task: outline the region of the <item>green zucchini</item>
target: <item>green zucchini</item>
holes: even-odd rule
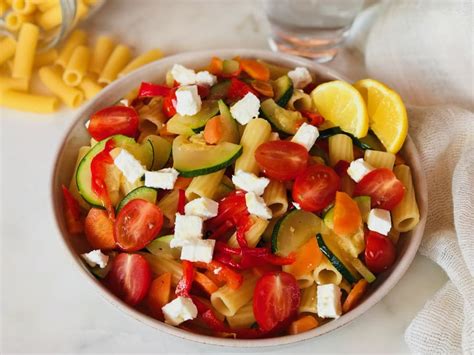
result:
[[[171,153],[172,147],[170,142],[164,138],[156,135],[151,135],[145,138],[152,144],[154,153],[152,168],[152,170],[158,170],[164,167],[169,160]]]
[[[268,120],[277,131],[283,134],[287,134],[294,135],[300,125],[304,120],[300,112],[287,110],[281,107],[272,99],[267,99],[261,103],[261,107],[260,109],[262,117]]]
[[[315,157],[319,157],[324,161],[325,165],[328,165],[329,161],[329,157],[325,150],[320,147],[316,145],[315,145],[310,149],[309,154],[309,155]]]
[[[274,94],[274,100],[278,105],[285,108],[293,94],[293,84],[291,79],[286,75],[284,75],[279,78],[273,82]]]
[[[175,235],[168,235],[166,236],[162,236],[155,239],[145,247],[152,254],[157,256],[161,256],[168,257],[174,259],[180,259],[181,248],[171,248],[170,243],[174,236]]]
[[[221,117],[222,127],[223,129],[221,141],[223,142],[227,142],[236,144],[239,143],[240,139],[239,129],[237,121],[233,118],[228,107],[223,100],[219,100],[218,105]]]
[[[228,76],[230,76],[234,74],[239,72],[240,68],[240,64],[238,61],[231,59],[226,59],[223,61],[222,70],[223,75]]]
[[[378,138],[374,135],[372,131],[369,131],[367,135],[364,137],[358,139],[364,144],[370,147],[369,149],[380,151],[386,151],[385,147],[383,145]]]
[[[212,86],[209,93],[208,99],[213,100],[217,100],[226,99],[228,94],[229,89],[231,82],[230,80],[225,80],[223,81],[218,83]]]
[[[321,233],[324,227],[321,219],[314,214],[303,210],[292,210],[281,218],[274,227],[272,235],[272,252],[277,255],[282,256],[286,256],[295,251],[304,244],[317,233]]]
[[[371,200],[370,196],[358,196],[353,198],[353,199],[357,204],[359,208],[363,222],[367,223],[368,216],[371,209]]]
[[[354,145],[364,150],[371,149],[373,149],[369,144],[362,141],[351,134],[344,131],[339,127],[337,125],[336,127],[332,127],[324,130],[319,131],[319,135],[318,139],[325,139],[338,134],[344,134],[348,136],[352,139]]]
[[[180,135],[174,139],[172,149],[174,168],[180,172],[181,176],[186,177],[192,177],[209,174],[225,168],[231,165],[242,153],[242,146],[227,142],[223,142],[216,145],[208,145],[203,141],[190,141],[187,136]]]
[[[203,130],[208,120],[213,117],[219,112],[219,108],[217,102],[213,100],[203,101],[201,109],[197,114],[191,116],[176,114],[167,122],[166,127],[167,131],[174,134],[185,135],[189,136],[199,132]]]
[[[360,259],[356,258],[352,259],[352,265],[361,275],[367,282],[371,283],[376,280],[376,276],[366,267]]]
[[[329,229],[333,230],[334,228],[334,206],[332,206],[324,215],[323,219],[325,224]]]
[[[117,208],[117,212],[118,212],[129,202],[134,199],[142,199],[150,202],[154,204],[156,203],[157,196],[157,192],[155,189],[148,187],[144,186],[140,186],[131,191],[122,199]]]

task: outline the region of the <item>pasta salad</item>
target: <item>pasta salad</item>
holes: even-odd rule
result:
[[[353,84],[314,77],[305,67],[288,68],[250,58],[221,59],[214,57],[206,68],[195,70],[176,63],[167,73],[165,83],[144,83],[113,106],[104,108],[90,116],[86,126],[91,138],[90,144],[79,149],[75,168],[69,187],[63,186],[65,222],[71,237],[81,242],[81,255],[93,274],[109,289],[126,303],[157,319],[189,331],[221,337],[258,338],[302,333],[343,315],[358,305],[379,274],[389,269],[397,260],[397,245],[400,234],[414,228],[420,219],[410,168],[398,153],[406,137],[408,125],[404,104],[395,92],[375,80],[365,79]]]

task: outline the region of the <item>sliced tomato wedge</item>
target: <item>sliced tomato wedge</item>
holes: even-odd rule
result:
[[[154,204],[142,199],[134,199],[125,205],[120,211],[116,219],[114,226],[114,237],[117,244],[123,251],[136,251],[143,248],[155,238],[162,228],[163,222],[163,215],[161,209]]]
[[[334,170],[327,166],[319,164],[315,164],[308,167],[302,174],[297,177],[293,186],[292,196],[295,202],[303,209],[312,212],[320,212],[330,204],[335,198],[336,192],[340,186],[340,179]]]
[[[110,270],[105,280],[105,284],[110,288],[113,293],[130,305],[136,305],[144,299],[149,290],[152,278],[152,272],[148,263],[144,257],[138,254],[119,253],[114,259]]]
[[[131,107],[121,106],[111,106],[98,111],[91,116],[88,128],[89,133],[95,140],[99,141],[114,135],[119,134],[125,135],[131,137],[135,137],[138,131],[139,117],[135,109]]]
[[[366,236],[365,262],[370,271],[377,273],[383,272],[392,266],[396,258],[396,250],[393,244],[388,237],[386,237],[378,233],[371,231],[369,231]]]
[[[391,210],[402,201],[405,192],[405,188],[390,169],[384,168],[380,168],[372,171],[365,175],[362,179],[356,186],[354,190],[354,196],[358,196],[367,195],[371,197],[371,206],[387,210]]]
[[[278,141],[271,141],[261,144],[257,149],[255,153],[255,157],[258,164],[265,174],[266,175],[272,178],[285,181],[293,179],[303,172],[307,166],[308,158],[308,151],[301,145],[293,142],[277,140]]]
[[[297,310],[300,304],[300,289],[294,276],[285,272],[268,272],[259,279],[254,290],[253,307],[255,317],[258,324],[263,331],[269,331],[280,327],[284,327],[297,314]]]

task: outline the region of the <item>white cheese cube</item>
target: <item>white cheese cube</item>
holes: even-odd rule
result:
[[[216,240],[211,239],[207,239],[205,240],[196,240],[189,244],[183,245],[181,253],[181,260],[187,260],[193,262],[203,262],[208,263],[212,261],[213,253]]]
[[[317,128],[317,127],[314,126],[306,123],[303,123],[299,128],[295,135],[293,137],[291,141],[299,144],[305,147],[308,151],[312,148],[316,141],[319,136],[319,132]]]
[[[360,158],[356,160],[351,162],[347,170],[348,175],[356,182],[360,182],[365,175],[366,175],[374,169],[369,163],[365,162],[363,158]]]
[[[341,300],[341,292],[340,288],[336,285],[332,284],[326,284],[317,286],[317,313],[319,317],[324,318],[336,318],[340,317],[342,313]]]
[[[176,92],[176,112],[182,115],[189,115],[189,116],[197,114],[201,109],[202,102],[200,97],[198,93],[198,89],[196,85],[190,86],[183,86],[179,88]]]
[[[145,170],[141,164],[134,156],[124,149],[123,148],[114,160],[114,163],[123,174],[126,178],[132,185],[135,181],[143,176],[145,172]]]
[[[163,314],[165,318],[165,322],[171,325],[176,326],[184,322],[184,321],[191,320],[197,317],[198,312],[197,308],[193,302],[191,298],[185,297],[180,296],[175,299],[169,303],[162,307]]]
[[[197,216],[205,220],[217,216],[219,204],[215,201],[211,199],[205,197],[201,197],[193,200],[189,202],[185,205],[185,215],[192,215]]]
[[[268,178],[262,177],[258,177],[252,173],[248,173],[239,169],[232,178],[232,181],[236,187],[245,191],[249,192],[253,192],[259,196],[263,195],[265,189],[268,185],[270,181]]]
[[[129,100],[127,99],[123,99],[119,101],[121,105],[122,104],[123,106],[127,106],[128,108],[129,104]]]
[[[252,93],[247,93],[243,98],[233,105],[230,109],[231,115],[242,125],[244,125],[254,118],[258,117],[260,105],[260,101],[257,96]]]
[[[272,218],[272,212],[266,205],[264,200],[253,192],[247,192],[245,195],[246,205],[249,213],[256,216],[267,220]]]
[[[207,71],[201,71],[196,74],[196,83],[199,85],[213,86],[214,85],[217,83],[217,77]]]
[[[287,76],[288,75],[292,81],[295,89],[302,89],[307,85],[312,82],[312,78],[310,73],[307,68],[301,67],[297,67],[293,70],[288,72]]]
[[[369,230],[379,233],[383,235],[387,236],[392,226],[391,221],[391,216],[389,211],[381,209],[373,208],[369,213],[367,222],[367,226]]]
[[[81,256],[86,262],[90,267],[94,267],[97,265],[102,269],[106,267],[109,259],[108,255],[102,253],[100,249],[98,249],[92,251],[88,253],[81,254]]]
[[[293,206],[297,209],[299,209],[297,210],[301,209],[301,207],[298,203],[294,202],[292,202]]]
[[[167,168],[156,171],[145,171],[145,186],[155,188],[165,189],[169,190],[173,188],[179,174],[179,172],[173,168]]]
[[[195,216],[187,216],[177,213],[175,220],[175,227],[174,236],[170,243],[170,247],[174,248],[177,247],[181,247],[185,245],[201,239],[202,235],[203,220],[199,217]]]
[[[171,70],[171,74],[173,77],[175,81],[176,81],[181,85],[191,85],[196,83],[196,74],[194,70],[190,69],[187,68],[182,65],[178,64],[174,64],[174,65]]]

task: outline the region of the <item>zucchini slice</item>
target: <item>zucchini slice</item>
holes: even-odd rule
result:
[[[351,262],[352,266],[358,271],[367,282],[371,283],[376,280],[376,276],[368,269],[360,259],[356,258],[353,258]]]
[[[367,223],[369,213],[371,209],[371,197],[369,196],[356,196],[358,197],[353,197],[353,199],[357,204],[359,208],[363,222]]]
[[[208,97],[207,98],[211,100],[217,100],[226,99],[231,82],[230,80],[225,80],[223,81],[218,83],[214,85],[210,88],[210,92]]]
[[[118,212],[129,202],[134,199],[142,199],[148,201],[152,203],[156,203],[157,195],[157,191],[154,189],[149,187],[141,186],[129,192],[123,199],[122,199],[117,208],[117,212]]]
[[[273,82],[274,94],[274,100],[278,105],[285,108],[293,94],[293,84],[291,79],[286,75],[284,75],[279,78]]]
[[[165,235],[167,236],[162,236],[155,239],[149,244],[145,247],[149,252],[157,256],[166,257],[173,259],[180,259],[181,248],[171,248],[170,243],[174,236],[175,235]]]
[[[192,177],[209,174],[225,168],[231,165],[242,153],[243,146],[227,142],[223,142],[216,145],[208,145],[203,142],[195,140],[191,141],[185,135],[180,135],[174,139],[172,149],[174,168],[180,172],[181,176],[188,177]]]
[[[385,151],[385,149],[375,136],[369,132],[365,137],[361,138],[357,138],[351,134],[342,130],[340,127],[336,126],[337,127],[333,127],[323,130],[319,131],[319,135],[318,139],[325,139],[337,134],[344,134],[348,136],[352,139],[354,145],[358,147],[363,150],[371,149],[374,150]]]
[[[154,155],[152,167],[152,170],[158,170],[164,167],[169,160],[171,156],[172,145],[169,141],[164,138],[157,135],[150,135],[145,138],[151,143],[153,147]]]
[[[333,230],[334,228],[334,206],[332,206],[324,215],[323,219],[325,224],[329,229]]]
[[[191,116],[176,114],[168,121],[166,125],[166,129],[171,133],[181,135],[186,135],[190,136],[203,130],[208,120],[213,117],[219,112],[219,108],[217,102],[212,100],[213,101],[203,101],[201,109],[197,114]]]
[[[221,141],[226,142],[237,144],[240,140],[239,128],[236,120],[232,116],[228,107],[223,100],[218,100],[218,107],[220,112],[222,124],[223,131]]]
[[[272,99],[267,99],[261,103],[261,113],[262,117],[268,120],[277,131],[281,133],[286,134],[294,135],[297,131],[298,128],[304,120],[300,112],[287,110],[281,107]]]

